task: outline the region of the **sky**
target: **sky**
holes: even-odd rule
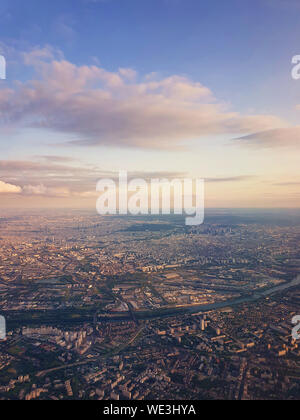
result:
[[[104,177],[116,178],[119,170],[128,170],[132,176],[148,179],[197,177],[206,179],[206,207],[215,207],[300,208],[300,173],[298,160],[300,144],[300,81],[292,78],[292,57],[300,54],[300,4],[298,0],[90,0],[70,0],[46,2],[39,0],[0,0],[0,54],[6,58],[6,80],[0,80],[0,207],[76,207],[94,208],[97,196],[96,181]]]

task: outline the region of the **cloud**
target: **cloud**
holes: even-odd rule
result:
[[[253,176],[235,176],[237,177],[233,177],[215,178],[207,178],[206,177],[205,182],[210,183],[216,183],[235,182],[240,182],[249,180],[253,179]]]
[[[290,182],[283,182],[272,184],[275,186],[287,187],[296,186],[296,187],[300,186],[300,182],[292,181]]]
[[[9,193],[18,194],[22,192],[22,188],[18,186],[0,181],[0,193]]]
[[[28,196],[72,197],[90,198],[96,195],[96,184],[99,179],[108,178],[118,182],[120,174],[116,171],[106,171],[96,167],[88,167],[63,164],[56,164],[62,162],[73,163],[71,158],[66,157],[61,160],[55,156],[41,156],[39,162],[33,161],[16,161],[0,160],[0,177],[11,183],[19,183],[22,194]],[[181,172],[172,172],[162,171],[160,172],[132,172],[128,173],[128,180],[142,178],[149,182],[153,178],[166,179],[182,179],[188,175]]]
[[[32,51],[24,56],[26,64],[33,66],[36,75],[34,80],[24,83],[17,83],[14,88],[0,91],[0,123],[12,126],[43,128],[70,135],[74,138],[72,145],[93,146],[99,145],[125,147],[167,149],[176,149],[189,140],[198,140],[217,135],[246,135],[250,133],[282,127],[285,123],[273,115],[245,115],[229,110],[222,101],[217,101],[213,94],[207,87],[184,76],[174,75],[160,80],[155,74],[141,77],[132,69],[120,69],[114,73],[95,65],[79,67],[65,60],[50,47]]]
[[[72,157],[47,155],[42,155],[40,156],[35,156],[39,159],[41,159],[48,162],[59,163],[67,163],[74,162],[77,160],[73,158]]]
[[[278,147],[298,147],[300,144],[300,125],[295,127],[290,127],[278,129],[264,131],[253,134],[235,139],[235,141],[243,145],[267,148]]]
[[[56,188],[47,187],[42,184],[38,184],[40,185],[27,185],[23,187],[23,193],[26,195],[37,195],[53,197],[68,197],[72,194],[71,193],[69,189],[65,187],[54,187]]]
[[[0,178],[6,180],[5,188],[1,185],[0,192],[9,192],[19,193],[25,196],[33,196],[67,198],[80,198],[91,199],[97,196],[96,187],[98,179],[111,179],[118,183],[119,179],[119,172],[115,171],[106,171],[96,167],[75,166],[74,161],[70,158],[66,157],[62,158],[52,155],[39,157],[40,161],[12,161],[0,160]],[[176,171],[172,172],[164,171],[149,172],[145,171],[137,171],[135,172],[128,172],[128,181],[135,179],[143,179],[149,183],[154,179],[164,180],[162,179],[172,180],[177,179],[182,180],[189,177],[188,173]],[[236,182],[234,183],[243,182],[253,178],[250,176],[238,176],[211,178],[203,175],[206,183],[213,184]],[[61,162],[69,164],[60,164]]]
[[[137,77],[137,72],[135,70],[128,68],[120,68],[119,71],[120,75],[126,79],[130,81],[134,81]]]
[[[45,62],[50,62],[54,60],[56,56],[60,56],[61,60],[62,58],[62,53],[58,50],[48,45],[44,46],[46,47],[41,48],[37,48],[29,51],[30,52],[25,52],[22,54],[25,65],[31,66],[36,66],[38,67]]]
[[[79,168],[66,165],[59,164],[53,163],[50,161],[43,162],[25,161],[0,160],[0,173],[4,175],[7,174],[21,175],[23,177],[27,175],[32,173],[41,175],[45,174],[47,176],[50,174],[62,174],[67,177],[68,172],[73,174],[76,170],[82,173],[88,171],[83,168]]]

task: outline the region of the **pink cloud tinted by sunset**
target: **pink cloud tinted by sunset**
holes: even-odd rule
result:
[[[33,67],[35,76],[33,80],[21,83],[16,83],[14,87],[0,90],[0,113],[2,124],[22,128],[27,127],[42,128],[71,135],[75,144],[87,146],[92,145],[119,146],[125,147],[175,149],[188,141],[218,135],[247,136],[253,133],[284,127],[286,123],[274,115],[243,115],[230,109],[215,98],[209,88],[184,76],[175,75],[160,79],[155,74],[141,77],[132,69],[121,68],[116,72],[111,72],[97,66],[77,66],[59,56],[48,49],[44,48],[24,54],[24,61],[27,66]]]

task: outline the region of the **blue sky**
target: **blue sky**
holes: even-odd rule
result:
[[[196,0],[106,0],[101,1],[77,0],[54,1],[46,3],[40,0],[18,1],[2,0],[0,8],[1,18],[1,38],[18,40],[29,45],[51,45],[63,50],[66,57],[71,61],[78,64],[90,64],[95,56],[107,70],[114,70],[119,67],[133,67],[138,69],[140,73],[160,72],[164,74],[186,74],[215,90],[226,100],[230,96],[230,100],[243,107],[248,107],[246,98],[253,96],[253,86],[263,86],[266,80],[272,76],[280,78],[288,84],[290,59],[298,51],[300,34],[299,15],[300,11],[297,1],[257,0],[202,1]],[[270,106],[272,98],[268,97],[263,101],[260,96],[263,106]],[[282,6],[283,2],[290,6]]]
[[[109,112],[112,124],[117,119],[120,126],[115,134],[96,126],[89,132],[87,125],[93,126],[97,117],[74,124],[75,117],[66,111],[67,128],[57,117],[62,113],[58,103],[57,113],[41,126],[36,103],[30,105],[25,121],[10,114],[14,127],[4,127],[0,135],[0,142],[4,145],[3,160],[35,161],[36,156],[57,156],[76,159],[76,165],[93,165],[105,170],[117,170],[121,164],[132,171],[182,171],[213,178],[240,177],[241,183],[227,184],[233,206],[238,203],[241,196],[241,206],[246,205],[247,199],[240,194],[246,187],[258,191],[257,183],[290,184],[289,190],[284,192],[271,192],[270,206],[289,201],[293,206],[298,204],[298,197],[290,183],[297,178],[295,156],[295,141],[300,137],[297,131],[284,132],[272,131],[282,127],[296,127],[299,119],[300,84],[291,79],[291,58],[300,52],[300,6],[297,0],[214,0],[210,1],[188,0],[70,0],[46,2],[39,0],[2,0],[0,7],[0,52],[8,58],[7,81],[1,81],[0,90],[9,87],[16,91],[16,80],[26,84],[30,80],[40,80],[40,63],[25,64],[20,57],[33,51],[47,51],[47,63],[64,60],[78,68],[85,66],[101,68],[111,77],[124,68],[137,72],[134,82],[127,80],[122,88],[122,115]],[[172,115],[184,118],[174,145],[172,139],[177,136],[178,127],[172,127],[169,121],[159,119],[158,124],[163,130],[150,131],[144,140],[136,124],[128,128],[126,118],[144,121],[144,116],[158,109],[165,114],[167,101],[173,101],[176,112]],[[203,123],[200,128],[186,111],[195,105],[194,98],[178,98],[178,84],[190,93],[201,85],[209,90],[214,98],[205,100],[205,110],[198,108],[199,116],[214,113],[214,118],[208,130]],[[143,116],[130,100],[137,90],[141,90],[153,72],[155,83],[164,81],[154,93],[163,96],[163,104],[157,95],[152,108],[147,107],[153,91],[150,85],[141,100],[145,107]],[[105,93],[113,96],[114,104],[121,98],[114,88],[101,86]],[[262,205],[265,194],[261,189],[261,196],[253,197],[247,205]],[[2,172],[3,182],[23,184],[7,172]],[[94,96],[87,85],[77,94],[90,98]],[[130,115],[124,116],[123,111],[127,102],[125,96],[129,90]],[[242,137],[247,147],[231,144],[232,138]],[[47,112],[54,99],[48,96],[42,100]],[[218,188],[212,185],[211,201],[217,203]],[[25,93],[19,92],[10,101],[19,104]],[[270,129],[270,136],[258,138],[255,134]],[[59,75],[45,77],[44,84],[51,83],[56,86],[53,79]],[[231,122],[229,113],[238,113],[237,121]],[[64,92],[70,105],[74,93]],[[250,186],[241,184],[249,177],[254,177]],[[184,130],[190,119],[196,128]],[[123,141],[117,141],[114,136],[123,136],[122,130],[126,125]],[[283,161],[279,169],[274,169],[274,163]],[[251,124],[241,118],[253,116]],[[262,122],[260,116],[272,116],[275,121],[265,118]],[[152,123],[145,118],[145,131]],[[69,141],[78,141],[80,145],[69,146]],[[218,110],[210,108],[212,102],[217,104]],[[219,118],[226,119],[219,128]],[[30,175],[30,185],[37,181]],[[66,70],[67,64],[60,70],[60,75]],[[288,141],[283,150],[282,145],[287,137]],[[176,150],[183,142],[186,147]],[[76,70],[72,77],[79,77]],[[89,111],[83,108],[82,115]]]

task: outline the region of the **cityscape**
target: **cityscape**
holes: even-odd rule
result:
[[[70,211],[66,214],[58,211],[0,217],[1,251],[0,283],[1,314],[5,316],[7,324],[7,338],[0,342],[0,395],[2,399],[33,399],[152,400],[182,400],[222,399],[239,400],[268,399],[298,399],[300,394],[300,341],[292,338],[292,319],[300,308],[300,263],[299,252],[300,212],[211,211],[207,214],[208,222],[198,227],[186,227],[180,217],[126,217],[98,216],[92,212]],[[298,221],[296,227],[289,222],[290,218]]]

